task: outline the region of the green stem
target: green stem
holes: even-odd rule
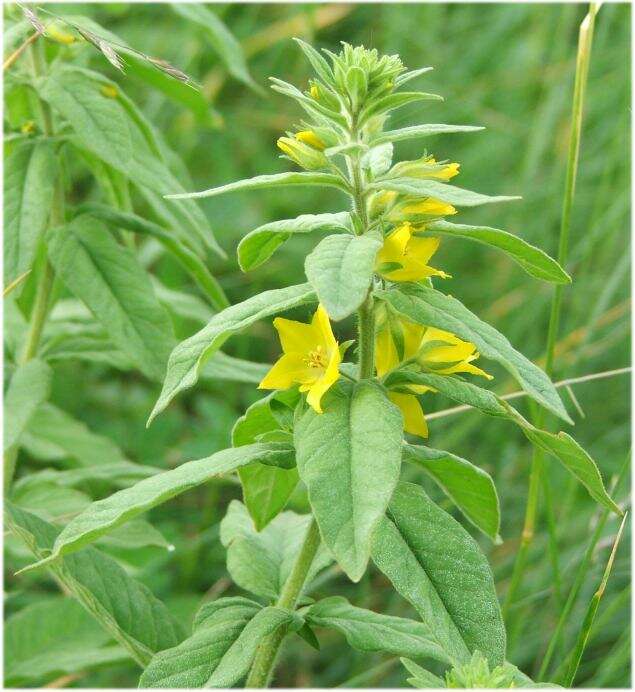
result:
[[[287,610],[293,610],[295,607],[320,544],[320,536],[316,521],[312,519],[303,544],[292,570],[284,586],[276,605]],[[280,646],[287,633],[286,628],[282,627],[264,639],[259,646],[246,682],[246,688],[267,688],[273,673]]]
[[[589,66],[595,16],[597,12],[597,6],[592,3],[588,14],[580,26],[572,111],[572,122],[569,143],[566,178],[559,239],[558,262],[564,266],[567,260],[570,233],[571,219],[578,165],[584,100]],[[541,479],[544,463],[542,450],[535,449],[533,456],[524,525],[521,540],[503,610],[504,615],[507,614],[523,579],[528,550],[534,536]],[[547,341],[545,370],[548,376],[552,377],[554,366],[555,346],[558,335],[563,291],[562,285],[557,285],[554,290],[551,305]],[[534,418],[534,425],[541,428],[544,423],[544,413],[541,409]],[[551,534],[550,539],[555,540]]]
[[[370,292],[365,301],[360,308],[358,312],[359,354],[359,379],[369,379],[373,377],[374,369],[374,352],[375,330],[374,298]]]

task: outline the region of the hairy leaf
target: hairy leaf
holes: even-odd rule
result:
[[[620,509],[606,492],[598,467],[585,450],[572,438],[562,431],[556,434],[536,428],[510,405],[491,392],[457,378],[426,373],[416,373],[406,370],[396,372],[387,378],[387,383],[400,381],[429,386],[460,403],[472,406],[490,415],[506,418],[517,424],[525,435],[531,442],[559,460],[575,478],[583,484],[594,499],[615,513],[622,514]]]
[[[293,449],[281,443],[251,445],[223,450],[205,458],[185,463],[176,468],[145,479],[106,498],[93,503],[65,527],[57,538],[50,555],[26,569],[47,564],[60,557],[76,551],[105,534],[110,529],[121,525],[143,512],[219,475],[230,472],[243,465],[256,461],[278,465],[293,463]]]
[[[174,341],[171,323],[168,315],[157,299],[150,280],[132,252],[115,241],[103,224],[87,216],[80,216],[63,228],[54,229],[49,235],[49,257],[57,273],[75,296],[84,302],[120,349],[130,357],[138,368],[151,379],[162,379],[168,356]]]
[[[486,656],[492,666],[501,664],[505,657],[505,630],[490,568],[474,539],[448,514],[434,504],[421,488],[413,484],[401,482],[397,486],[390,503],[387,515],[382,521],[375,535],[372,554],[374,562],[391,581],[396,590],[414,606],[435,637],[439,646],[456,662],[468,661],[470,652],[478,649]]]
[[[269,606],[258,612],[246,625],[236,640],[231,645],[207,681],[204,687],[219,688],[228,688],[232,686],[248,673],[260,642],[279,628],[293,621],[293,613],[287,610],[273,606]]]
[[[109,636],[77,602],[68,597],[54,597],[32,603],[6,619],[4,631],[4,658],[5,662],[4,679],[5,684],[12,687],[29,686],[39,686],[60,676],[76,673],[108,664],[120,662],[128,658],[128,653],[119,646],[108,645]]]
[[[47,224],[53,198],[55,181],[57,177],[57,165],[54,144],[46,139],[23,142],[17,146],[5,160],[4,191],[4,215],[3,248],[4,285],[9,284],[30,268],[34,259],[37,244]]]
[[[438,134],[468,132],[473,132],[485,129],[484,127],[477,126],[457,125],[435,124],[421,124],[383,132],[379,134],[372,139],[372,144],[374,145],[386,142],[395,142],[410,139],[428,137]]]
[[[177,236],[161,226],[129,212],[124,212],[105,205],[91,203],[80,206],[80,211],[84,211],[105,221],[111,229],[116,228],[122,228],[142,235],[146,235],[156,238],[177,260],[194,279],[215,309],[223,309],[229,304],[217,280],[208,270],[205,262],[192,250],[179,240]]]
[[[195,617],[193,634],[177,646],[157,653],[143,672],[138,685],[143,688],[199,688],[203,687],[224,656],[247,624],[262,609],[258,603],[242,597],[220,599],[204,604]]]
[[[258,463],[253,463],[238,470],[243,492],[243,500],[257,530],[260,531],[283,509],[296,486],[299,479],[297,468],[287,469],[278,468]],[[284,406],[293,401],[287,392],[273,392],[250,406],[242,417],[238,419],[232,431],[232,444],[236,447],[256,442],[260,436],[266,433],[281,429],[279,422],[271,410],[272,400],[282,401]]]
[[[444,235],[472,240],[502,250],[521,266],[528,274],[536,278],[559,284],[566,284],[571,283],[571,278],[558,263],[540,249],[535,247],[518,237],[502,230],[483,226],[474,226],[455,224],[442,220],[438,220],[426,225],[426,230],[435,235]]]
[[[167,199],[183,199],[209,197],[239,190],[256,189],[261,189],[282,186],[310,186],[333,187],[344,191],[348,190],[342,179],[334,174],[317,172],[286,172],[284,173],[258,176],[198,192],[173,194],[167,195]]]
[[[310,503],[324,541],[342,568],[353,581],[359,581],[365,570],[369,557],[373,532],[381,520],[399,476],[401,459],[402,421],[401,414],[378,385],[368,382],[362,382],[338,387],[325,398],[323,415],[308,409],[297,423],[295,429],[295,443],[298,468],[301,478],[307,487]]]
[[[389,190],[416,197],[431,197],[457,206],[470,207],[484,204],[517,200],[519,196],[488,196],[433,180],[403,177],[405,178],[388,178],[379,180],[369,185],[370,189],[381,190]]]
[[[415,658],[431,658],[448,663],[452,660],[439,645],[425,623],[379,613],[353,606],[344,597],[337,596],[323,599],[310,606],[303,614],[309,624],[335,629],[342,633],[351,647],[364,652],[378,652]]]
[[[376,255],[382,245],[381,240],[372,236],[332,235],[322,240],[305,261],[305,270],[308,280],[315,289],[319,299],[333,320],[341,320],[354,312],[361,304],[368,293],[374,270]]]
[[[235,583],[254,594],[269,599],[276,599],[288,577],[304,541],[311,519],[311,515],[299,515],[292,512],[284,512],[277,515],[260,533],[256,530],[244,505],[234,499],[230,504],[226,514],[221,524],[220,540],[227,549],[227,568]],[[316,573],[332,561],[323,545],[314,559],[305,581],[307,588]]]
[[[281,289],[266,291],[243,302],[232,306],[215,315],[204,328],[175,347],[169,358],[166,376],[161,394],[148,420],[148,424],[162,411],[179,392],[194,385],[198,379],[201,368],[210,356],[221,347],[225,340],[234,333],[243,329],[261,319],[288,309],[315,301],[315,295],[308,283]]]
[[[146,665],[154,652],[176,645],[182,638],[181,626],[174,620],[165,605],[152,594],[147,587],[132,578],[111,558],[92,547],[80,553],[68,556],[49,566],[51,573],[63,589],[74,596],[82,605],[130,654],[141,666]],[[5,503],[7,527],[26,544],[36,557],[41,558],[51,549],[59,532],[57,528],[36,516],[9,503]]]
[[[489,474],[462,458],[448,452],[433,449],[428,447],[404,444],[404,460],[414,464],[426,471],[452,500],[464,515],[478,528],[495,541],[499,539],[500,515],[499,501],[495,486]]]
[[[293,235],[315,232],[349,232],[350,215],[346,212],[332,214],[302,215],[296,218],[277,221],[265,224],[250,232],[240,241],[237,251],[239,264],[243,271],[248,271],[257,267],[266,262],[281,245]]]
[[[394,309],[408,319],[414,322],[448,331],[476,345],[481,355],[499,362],[506,368],[528,394],[547,409],[567,422],[572,422],[565,409],[555,387],[543,371],[512,347],[508,340],[494,328],[482,321],[456,299],[430,288],[408,284],[397,289],[377,291],[378,297],[389,302]]]
[[[74,66],[59,65],[36,83],[39,95],[69,122],[76,135],[75,144],[90,152],[137,185],[145,196],[152,198],[157,195],[184,190],[165,162],[162,149],[153,128],[143,115],[121,90],[120,86],[95,72]],[[212,249],[221,256],[225,254],[217,243],[202,211],[193,202],[172,203],[170,213],[177,215],[182,223],[171,226],[185,234],[197,247]]]

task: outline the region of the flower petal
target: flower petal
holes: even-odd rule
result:
[[[319,331],[313,325],[278,317],[274,319],[273,324],[278,332],[283,351],[286,353],[308,353],[316,348],[320,341]]]
[[[305,382],[310,379],[312,370],[308,367],[302,354],[298,353],[286,353],[277,361],[265,376],[258,386],[259,389],[286,389],[299,382]]]
[[[428,428],[422,408],[416,396],[410,394],[406,394],[395,392],[388,392],[389,399],[399,408],[402,413],[404,421],[404,430],[410,434],[417,435],[424,438],[428,438]]]
[[[307,397],[307,403],[318,413],[322,413],[321,401],[322,397],[328,390],[340,377],[339,368],[342,359],[339,350],[337,346],[331,351],[329,363],[326,369],[310,388]]]

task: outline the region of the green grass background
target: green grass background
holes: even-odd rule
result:
[[[230,77],[198,29],[164,5],[75,5],[73,13],[89,15],[137,48],[175,63],[200,82],[222,124],[212,128],[143,83],[117,74],[94,54],[89,62],[118,80],[184,159],[195,190],[290,167],[277,157],[276,138],[300,119],[299,107],[266,87],[270,74],[305,88],[310,70],[290,37],[296,34],[335,51],[342,40],[400,54],[409,69],[431,64],[436,69],[417,82],[422,89],[442,94],[446,101],[401,109],[391,118],[392,127],[425,122],[485,125],[486,131],[397,144],[398,158],[418,157],[425,147],[438,158],[462,163],[456,184],[485,193],[522,195],[522,201],[464,211],[452,220],[507,229],[555,256],[562,202],[578,27],[587,9],[581,4],[498,4],[220,5],[214,7],[248,51],[251,75],[267,92],[256,93]],[[599,10],[592,53],[568,266],[575,282],[565,290],[555,380],[630,365],[630,69],[630,6],[608,3]],[[204,384],[178,398],[148,431],[144,424],[159,390],[140,377],[86,364],[57,366],[53,400],[95,430],[114,438],[132,460],[165,468],[228,446],[232,423],[258,395],[251,385]],[[177,547],[172,553],[150,548],[127,558],[134,572],[187,621],[203,596],[238,593],[227,578],[217,526],[229,501],[240,496],[239,486],[226,482],[201,487],[154,511],[152,519]],[[434,263],[454,276],[440,286],[506,335],[517,348],[539,363],[544,354],[551,287],[532,279],[503,256],[478,245],[446,239]],[[262,291],[304,281],[303,258],[316,240],[302,237],[284,246],[268,264],[247,275],[240,272],[234,255],[239,238],[256,226],[274,219],[342,209],[345,199],[335,192],[273,190],[236,194],[202,201],[202,206],[229,259],[212,265],[233,303]],[[499,547],[478,538],[492,563],[499,595],[505,594],[522,525],[531,451],[526,439],[510,425],[471,412],[431,422],[430,445],[458,453],[493,475],[501,498],[503,543]],[[396,660],[347,650],[339,634],[323,632],[318,653],[297,638],[284,650],[276,683],[280,686],[404,686],[406,674]],[[621,687],[630,685],[630,534],[625,535],[576,682],[584,687]],[[541,501],[540,522],[521,591],[508,619],[508,658],[530,675],[536,672],[558,616]],[[574,391],[585,417],[575,412],[574,436],[595,457],[607,481],[620,468],[630,450],[629,377],[623,376],[577,385]],[[549,460],[547,470],[553,493],[565,595],[584,551],[597,508],[585,491]],[[344,594],[355,604],[391,614],[414,615],[372,566],[357,587],[333,570],[318,589],[320,595]],[[559,664],[572,645],[588,602],[599,581],[617,526],[610,518],[554,663]],[[280,350],[270,323],[264,322],[228,343],[227,353],[256,361],[273,362]],[[140,251],[148,267],[170,288],[196,292],[174,261],[158,257],[150,243]],[[82,677],[77,686],[136,686],[136,670],[130,665]],[[488,363],[497,393],[515,389],[503,371]],[[428,412],[453,405],[439,395],[423,399]],[[341,341],[352,337],[354,324],[345,321],[335,328]],[[199,328],[194,321],[179,324],[181,338]],[[306,499],[298,492],[291,505],[306,512]],[[628,480],[616,491],[619,501],[628,497]],[[415,481],[424,482],[415,470],[405,470]],[[566,392],[562,392],[570,412],[576,411]]]

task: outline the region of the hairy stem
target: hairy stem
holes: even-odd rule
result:
[[[316,521],[312,519],[306,534],[305,540],[290,574],[284,586],[276,605],[281,608],[293,610],[304,586],[309,571],[321,542],[320,536]],[[246,682],[246,688],[263,688],[268,687],[273,673],[280,646],[287,633],[286,627],[282,627],[264,639],[259,646]]]
[[[567,169],[559,238],[558,261],[562,266],[566,264],[570,234],[571,218],[578,164],[584,101],[590,58],[595,16],[597,12],[597,5],[591,4],[589,12],[580,27],[572,110],[572,119],[568,153]],[[536,449],[533,454],[524,524],[521,541],[504,604],[503,612],[506,616],[524,577],[528,550],[533,540],[536,522],[539,494],[544,463],[543,451]],[[559,285],[554,288],[551,306],[547,342],[545,371],[549,377],[553,376],[555,348],[559,327],[563,288]],[[544,423],[544,413],[541,409],[534,418],[535,427],[541,427]],[[550,541],[554,542],[555,538],[550,532]]]

